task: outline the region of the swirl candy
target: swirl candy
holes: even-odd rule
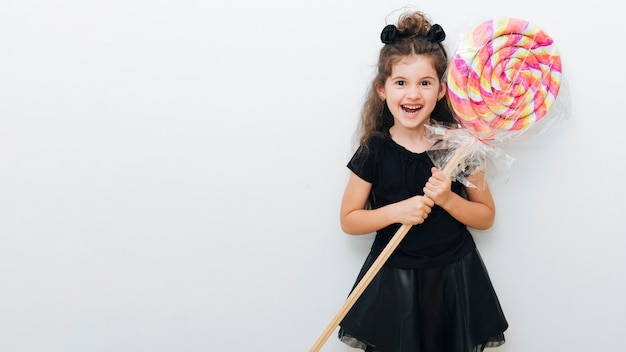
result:
[[[464,127],[470,128],[482,137],[495,138],[498,133],[510,134],[524,130],[544,117],[557,97],[561,83],[561,61],[558,51],[551,38],[539,28],[523,20],[512,18],[500,18],[487,21],[476,27],[461,43],[451,63],[448,76],[449,103]]]

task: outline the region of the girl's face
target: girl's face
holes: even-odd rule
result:
[[[437,101],[445,95],[446,87],[440,83],[436,70],[430,60],[425,56],[412,55],[401,60],[393,66],[391,74],[385,82],[384,86],[378,87],[377,92],[381,98],[386,100],[386,103],[394,118],[394,125],[400,125],[407,129],[421,128],[425,122],[429,121],[431,113],[435,107]]]

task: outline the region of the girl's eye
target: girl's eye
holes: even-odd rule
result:
[[[430,85],[430,82],[429,81],[423,81],[420,83],[422,86],[426,86]]]
[[[406,82],[404,81],[397,81],[396,84],[400,86],[402,86],[406,85]]]

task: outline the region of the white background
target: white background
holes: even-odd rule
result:
[[[361,103],[372,76],[386,15],[408,3],[397,1],[317,1],[63,0],[4,0],[0,5],[0,351],[13,352],[308,351],[342,305],[374,237],[345,235],[339,227],[338,214]],[[426,1],[414,4],[448,32],[447,47],[453,52],[458,37],[480,21],[502,16],[522,18],[540,26],[557,42],[572,103],[570,114],[538,136],[505,147],[519,161],[508,181],[491,185],[498,208],[496,224],[489,231],[473,231],[510,324],[501,352],[552,351],[623,351],[626,229],[622,152],[625,122],[623,84],[626,80],[619,49],[624,35],[622,4],[607,0],[567,4],[537,0],[518,2],[481,0],[473,1]],[[322,351],[352,351],[332,335]]]

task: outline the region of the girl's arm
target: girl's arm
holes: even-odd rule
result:
[[[372,185],[355,174],[351,172],[350,177],[343,196],[340,213],[340,221],[343,231],[349,234],[356,235],[368,234],[376,231],[394,223],[411,224],[419,224],[423,222],[430,212],[434,202],[429,198],[422,196],[415,196],[408,199],[379,208],[370,210],[365,208]]]
[[[469,176],[468,180],[477,187],[466,187],[468,199],[462,197],[451,191],[451,180],[436,168],[432,168],[432,175],[424,188],[425,195],[433,199],[435,203],[445,209],[449,214],[462,223],[469,227],[481,230],[485,230],[489,228],[493,225],[495,218],[495,204],[488,186],[484,181],[483,172],[478,172]]]

